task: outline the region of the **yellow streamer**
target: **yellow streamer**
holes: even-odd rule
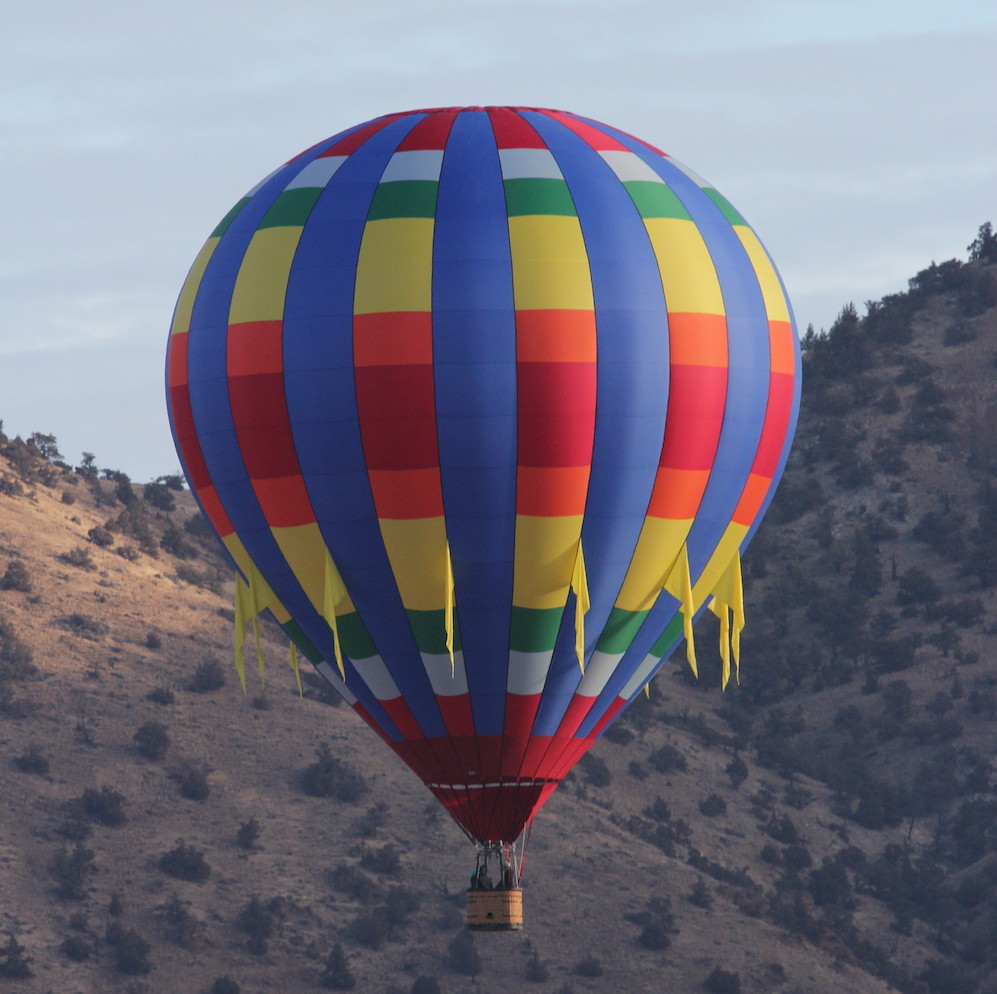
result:
[[[324,611],[325,619],[330,626],[333,634],[335,655],[340,674],[344,682],[346,678],[335,607],[348,595],[340,575],[327,549],[325,559],[324,592]]]
[[[723,664],[723,687],[726,688],[731,673],[730,660],[733,653],[736,678],[739,680],[739,667],[740,635],[745,623],[742,576],[739,553],[736,554],[715,585],[709,608],[720,620],[720,653]]]
[[[446,645],[450,658],[452,679],[455,678],[454,633],[455,587],[452,560],[448,542],[446,548],[445,591],[445,619]]]
[[[303,688],[300,673],[297,649],[294,642],[289,642],[290,658],[290,665],[296,681],[297,688],[299,692],[299,697],[303,698]]]
[[[245,628],[252,610],[249,588],[241,574],[237,573],[235,579],[234,662],[243,692],[247,694],[247,687],[244,666],[244,652]]]
[[[693,673],[698,677],[698,669],[695,651],[693,628],[693,619],[695,612],[687,546],[683,544],[677,558],[663,581],[662,588],[680,602],[680,609],[683,616],[683,631],[686,642],[688,663]]]
[[[590,600],[582,545],[579,539],[570,584],[576,595],[575,614],[575,642],[576,654],[580,670],[584,674],[585,637],[584,626],[584,616],[590,608]]]

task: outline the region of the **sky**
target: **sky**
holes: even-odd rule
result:
[[[554,107],[594,118],[643,138],[707,178],[746,217],[774,258],[792,299],[799,330],[828,328],[841,308],[905,289],[909,278],[933,261],[961,258],[983,222],[997,222],[997,5],[991,0],[575,0],[284,0],[173,0],[168,4],[124,4],[117,0],[7,0],[0,11],[0,368],[0,419],[7,435],[54,434],[67,462],[76,465],[85,451],[140,483],[178,470],[163,398],[163,363],[172,310],[187,270],[216,223],[243,194],[282,162],[325,137],[381,114],[418,107],[503,104]]]

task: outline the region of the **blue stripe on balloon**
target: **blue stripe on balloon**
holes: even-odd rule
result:
[[[433,352],[437,428],[444,510],[454,572],[456,604],[475,731],[480,736],[502,735],[509,652],[516,507],[517,408],[516,403],[516,335],[509,233],[501,168],[487,113],[467,110],[456,117],[444,153],[436,211],[433,270]]]
[[[228,401],[226,350],[228,314],[235,280],[247,248],[259,222],[291,178],[339,137],[317,145],[311,155],[302,156],[278,171],[257,191],[226,231],[210,259],[192,308],[188,366],[195,374],[190,383],[191,404],[199,442],[212,472],[212,481],[221,502],[249,556],[273,588],[281,590],[281,601],[295,619],[315,614],[306,595],[278,549],[246,473]],[[395,741],[402,739],[401,733],[350,666],[347,670],[347,684],[389,738]],[[317,630],[308,631],[309,638],[329,658],[333,658],[331,640],[323,633],[322,642],[316,641]]]
[[[687,541],[693,582],[698,578],[727,527],[752,467],[764,422],[768,393],[770,364],[767,314],[754,271],[739,239],[718,208],[686,174],[636,140],[609,128],[605,129],[646,162],[669,185],[683,203],[703,237],[715,265],[722,292],[728,328],[728,398],[736,397],[736,403],[728,402],[713,467]],[[644,659],[651,647],[677,612],[677,602],[664,592],[659,598],[578,733],[587,735]]]
[[[592,651],[606,623],[630,565],[645,518],[661,452],[667,408],[670,361],[666,308],[658,265],[643,222],[627,190],[597,152],[569,128],[543,114],[527,111],[524,115],[548,145],[561,170],[575,204],[590,266],[597,325],[597,410],[591,476],[582,529],[582,541],[590,587],[591,607],[585,618],[586,656]],[[535,736],[552,735],[561,721],[581,678],[575,651],[574,598],[564,614],[534,729]]]
[[[285,310],[284,364],[289,417],[303,479],[322,534],[360,616],[385,665],[426,737],[442,738],[447,732],[408,622],[383,543],[366,469],[358,416],[353,366],[353,301],[357,262],[368,211],[382,174],[400,142],[424,115],[416,114],[392,122],[361,145],[334,174],[317,201],[302,232],[288,282]],[[332,643],[324,621],[310,605],[291,613],[327,659],[334,659]]]

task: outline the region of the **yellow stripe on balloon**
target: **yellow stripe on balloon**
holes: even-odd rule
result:
[[[770,321],[790,322],[790,318],[788,302],[771,260],[755,234],[750,228],[735,225],[734,229],[742,243],[754,269],[762,292],[765,308]]]
[[[389,561],[404,607],[410,610],[445,610],[447,597],[447,575],[448,549],[444,517],[433,517],[420,519],[380,519],[380,527]]]
[[[574,570],[581,532],[582,515],[547,517],[518,515],[516,521],[515,548],[514,552],[516,565],[513,593],[513,604],[518,607],[534,609],[550,609],[564,606]],[[524,568],[523,563],[528,563],[530,568]]]
[[[663,573],[677,558],[687,538],[692,525],[692,519],[679,520],[653,517],[645,518],[625,581],[617,598],[615,607],[625,611],[638,612],[649,610],[656,600],[662,588]]]
[[[714,264],[701,233],[693,221],[673,218],[647,218],[644,222],[660,270],[668,313],[686,313],[725,314],[722,293]]]
[[[301,234],[302,227],[273,227],[257,230],[253,235],[239,269],[235,282],[228,320],[230,324],[249,322],[282,320],[288,275]]]
[[[171,328],[171,334],[183,334],[189,331],[193,305],[208,263],[221,237],[213,237],[208,239],[198,254],[186,278],[177,303]]]
[[[367,222],[365,226],[358,259],[353,313],[360,314],[419,311],[430,311],[432,304],[432,255],[434,224],[433,218],[392,218]]]
[[[329,554],[317,523],[312,522],[304,525],[271,529],[274,538],[289,567],[314,608],[320,613],[324,612],[326,593],[326,558]],[[354,612],[355,608],[347,595],[344,602],[338,605],[338,615]]]
[[[508,218],[513,274],[514,303],[517,310],[591,310],[594,305],[588,256],[578,220],[572,216],[525,215]]]

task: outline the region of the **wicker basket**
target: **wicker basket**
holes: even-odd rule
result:
[[[475,890],[467,890],[467,928],[475,930],[517,930],[523,928],[522,891],[519,887],[515,889]]]

